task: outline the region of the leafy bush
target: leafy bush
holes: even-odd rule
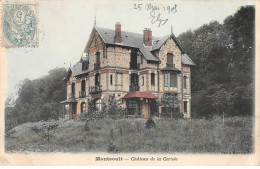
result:
[[[162,117],[173,118],[179,118],[184,116],[180,113],[179,109],[179,105],[178,94],[174,93],[164,93],[161,99],[161,100],[157,101],[160,102],[157,104],[163,106],[162,111]]]
[[[47,124],[44,123],[42,126],[35,126],[35,125],[30,129],[33,131],[38,135],[41,137],[42,137],[48,140],[48,142],[50,141],[51,133],[55,129],[59,126],[58,125],[57,123]]]
[[[106,111],[107,111],[108,116],[113,119],[115,119],[125,117],[126,113],[126,109],[122,108],[119,106],[118,105],[118,101],[116,100],[114,95],[109,95],[109,103]]]

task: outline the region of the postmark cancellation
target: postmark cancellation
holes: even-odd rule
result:
[[[36,2],[24,3],[26,2],[17,2],[15,3],[4,3],[3,2],[1,11],[2,19],[1,17],[2,25],[2,34],[1,41],[2,46],[7,48],[18,47],[38,47],[39,42],[38,37],[38,18],[39,12],[38,3]]]

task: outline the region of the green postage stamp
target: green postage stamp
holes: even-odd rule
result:
[[[2,42],[2,46],[7,48],[14,47],[38,47],[38,42],[39,44],[38,37],[38,3],[36,2],[24,3],[26,2],[18,2],[14,3],[3,3],[1,13],[2,11],[2,38],[1,36]]]

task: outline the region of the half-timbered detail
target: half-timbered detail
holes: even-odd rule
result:
[[[110,29],[98,27],[93,27],[91,34],[84,51],[85,55],[74,65],[69,68],[66,79],[67,85],[67,99],[61,102],[66,113],[66,118],[78,118],[81,113],[87,112],[88,108],[88,100],[94,99],[96,109],[101,110],[102,98],[109,102],[109,95],[114,95],[120,105],[127,109],[128,116],[134,116],[148,118],[154,115],[160,115],[162,107],[158,107],[157,101],[161,98],[164,93],[176,93],[179,100],[179,111],[186,118],[191,118],[191,66],[196,65],[183,50],[172,32],[169,36],[157,37],[152,36],[152,30],[145,28],[142,34],[122,31],[121,24],[117,22],[114,29]]]

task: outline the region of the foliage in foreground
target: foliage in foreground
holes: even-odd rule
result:
[[[87,112],[80,114],[80,120],[85,121],[92,122],[106,118],[118,119],[127,117],[126,116],[126,108],[124,108],[120,107],[117,100],[116,100],[114,95],[109,95],[109,102],[108,106],[105,99],[101,99],[101,104],[102,108],[103,109],[99,110],[96,108],[95,107],[95,103],[93,98],[88,100],[88,112]]]
[[[60,111],[60,101],[65,100],[66,96],[66,84],[62,79],[66,73],[66,68],[56,68],[49,71],[49,74],[41,78],[33,80],[25,79],[21,85],[20,85],[18,93],[18,97],[15,101],[14,106],[10,106],[6,102],[5,117],[5,127],[7,131],[17,125],[27,122],[33,122],[43,120],[58,119]]]
[[[147,120],[143,119],[105,119],[87,123],[80,121],[68,120],[70,121],[55,121],[31,123],[26,123],[18,126],[7,132],[6,139],[6,151],[10,151],[51,152],[124,152],[157,152],[208,153],[251,153],[253,144],[252,118],[248,117],[240,118],[236,117],[226,118],[224,126],[221,118],[214,118],[213,120],[197,119],[188,120],[184,119],[154,118],[156,125],[151,128],[146,128],[145,124]],[[45,138],[38,135],[31,129],[35,126],[40,127],[45,125],[49,126],[56,123],[58,127],[52,131],[49,143]]]

